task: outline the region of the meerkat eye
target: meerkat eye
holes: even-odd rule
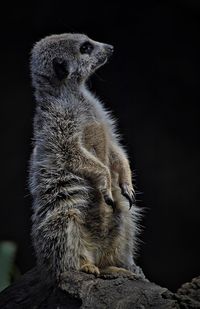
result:
[[[81,54],[86,54],[90,55],[92,51],[94,48],[94,46],[89,42],[85,42],[80,46],[80,50]]]

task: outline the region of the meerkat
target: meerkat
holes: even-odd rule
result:
[[[30,190],[33,198],[32,237],[37,259],[38,266],[45,279],[49,279],[59,283],[64,274],[71,270],[83,271],[97,275],[108,273],[131,273],[136,248],[137,220],[137,213],[134,201],[134,191],[131,172],[126,152],[120,144],[114,121],[99,99],[87,89],[86,82],[91,75],[106,62],[113,52],[113,46],[95,41],[82,34],[73,34],[50,35],[36,43],[32,50],[31,59],[31,67],[32,83],[35,90],[36,108],[33,129],[33,150],[30,161],[29,180]]]

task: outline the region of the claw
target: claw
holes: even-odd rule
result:
[[[130,210],[133,205],[135,201],[134,192],[133,188],[132,190],[131,188],[131,193],[129,193],[128,188],[129,187],[125,184],[121,184],[120,186],[122,195],[126,197],[128,199],[129,203],[129,208]]]
[[[104,199],[107,205],[111,206],[113,209],[113,211],[116,207],[115,203],[112,198],[108,195],[104,195]]]

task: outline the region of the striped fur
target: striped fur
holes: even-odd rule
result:
[[[126,185],[128,195],[133,191],[131,173],[127,156],[119,141],[114,122],[109,112],[107,112],[100,101],[86,88],[85,81],[102,63],[102,59],[107,59],[107,54],[108,45],[90,40],[85,35],[71,34],[64,34],[47,37],[36,44],[32,51],[31,64],[31,71],[36,100],[36,107],[34,123],[33,150],[30,161],[29,185],[33,197],[32,236],[38,264],[45,280],[53,280],[59,282],[64,274],[70,269],[81,270],[98,274],[111,266],[122,268],[130,270],[133,263],[133,256],[136,249],[137,220],[138,216],[135,205],[129,211],[129,205],[127,200],[121,193],[119,185]],[[51,62],[57,57],[64,59],[67,64],[67,76],[62,80],[58,79]],[[92,55],[81,55],[79,51],[80,46],[85,41],[90,41],[94,48]],[[115,212],[104,200],[105,194],[115,201]]]

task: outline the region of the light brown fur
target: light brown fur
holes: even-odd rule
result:
[[[114,144],[109,141],[109,134],[106,127],[103,123],[94,122],[94,123],[89,124],[83,129],[83,133],[81,147],[84,147],[91,154],[90,158],[93,157],[97,158],[105,167],[105,171],[109,171],[107,176],[109,179],[108,183],[112,184],[111,195],[116,203],[116,208],[114,211],[126,212],[127,217],[131,218],[126,206],[119,190],[119,183],[127,185],[129,190],[133,190],[131,173],[128,161],[120,147]],[[88,237],[85,244],[86,252],[92,252],[92,256],[97,255],[96,267],[90,259],[91,254],[83,258],[81,262],[81,270],[88,273],[92,273],[97,275],[101,272],[102,274],[109,273],[130,274],[131,272],[123,268],[120,268],[107,265],[116,265],[120,259],[118,256],[118,251],[117,249],[126,238],[126,232],[123,234],[119,234],[112,242],[105,245],[105,241],[103,238],[99,247],[103,248],[103,255],[100,250],[96,251],[97,245],[93,243],[92,238]],[[102,217],[101,226],[98,232],[102,235],[108,236],[108,232],[112,227],[113,211],[103,200],[100,205],[101,219]],[[102,165],[97,164],[92,166],[90,162],[90,166],[83,156],[83,170],[89,171],[90,176],[95,175],[102,174]],[[82,152],[80,150],[80,157]],[[94,176],[94,183],[96,180]],[[127,229],[129,228],[127,222]]]

